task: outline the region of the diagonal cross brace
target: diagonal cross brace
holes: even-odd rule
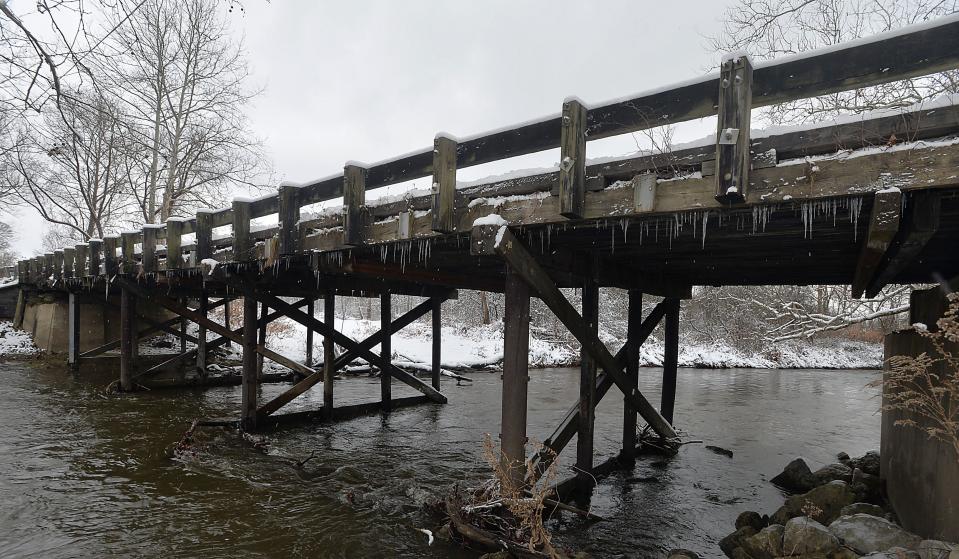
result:
[[[129,290],[137,296],[158,304],[177,314],[205,327],[209,330],[238,344],[243,345],[242,335],[236,333],[224,326],[204,316],[200,313],[192,310],[169,298],[151,293],[135,283],[123,278],[116,279],[123,288]],[[273,351],[261,345],[256,345],[256,352],[271,360],[306,376],[316,373],[314,369],[307,367]],[[294,307],[277,299],[283,305],[299,313]]]
[[[563,450],[576,433],[580,415],[580,401],[578,400],[569,410],[560,424],[554,431],[543,443],[543,448],[532,457],[530,470],[534,476],[539,477]],[[629,350],[635,351],[650,335],[665,315],[667,310],[666,299],[656,305],[641,325],[634,340],[628,340],[617,353],[615,357],[617,364],[625,368]],[[608,374],[602,373],[596,378],[596,406],[600,403],[606,394],[613,385],[613,381]]]
[[[284,313],[289,318],[305,326],[333,339],[334,343],[350,351],[355,351],[358,357],[362,358],[371,363],[380,362],[380,357],[371,351],[360,346],[357,342],[322,322],[295,308],[277,297],[267,294],[259,294],[249,293],[250,296],[272,308],[276,308]],[[391,364],[389,370],[389,374],[424,394],[433,401],[440,403],[446,403],[447,399],[442,393],[427,385],[411,374]],[[310,375],[317,372],[310,369]]]
[[[623,367],[609,351],[596,334],[590,331],[582,317],[569,302],[542,267],[518,238],[504,225],[480,225],[472,229],[471,250],[474,254],[497,254],[504,258],[510,267],[524,279],[589,354],[620,389],[629,402],[657,434],[668,439],[676,438],[677,434],[669,423],[635,387],[631,386]]]
[[[324,379],[323,370],[301,380],[292,387],[258,409],[257,413],[260,417],[271,415],[297,397],[304,393]],[[394,332],[407,326],[431,310],[434,300],[445,300],[445,297],[429,298],[400,317],[391,322],[390,331]],[[358,352],[349,350],[334,360],[332,368],[334,372],[344,367],[359,356]],[[384,331],[380,330],[358,343],[359,347],[369,350],[381,342]]]

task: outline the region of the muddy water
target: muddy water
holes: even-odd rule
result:
[[[454,482],[482,477],[481,444],[484,432],[496,433],[499,414],[499,375],[476,375],[473,385],[444,384],[450,404],[400,410],[388,417],[367,417],[334,426],[305,426],[271,433],[269,451],[258,451],[224,428],[204,433],[200,452],[183,460],[169,460],[164,449],[178,438],[193,417],[233,415],[239,400],[239,388],[152,392],[122,397],[103,396],[104,379],[75,379],[57,368],[17,362],[0,364],[0,556],[5,557],[359,557],[473,557],[477,555],[439,543],[428,548],[425,535],[414,529],[438,524],[419,505]],[[687,370],[679,374],[676,422],[692,438],[735,451],[732,459],[707,451],[702,444],[686,445],[674,459],[640,459],[634,471],[605,480],[595,491],[592,510],[607,520],[588,526],[574,517],[552,523],[558,540],[601,557],[657,557],[671,547],[688,547],[707,557],[721,557],[715,542],[730,531],[735,515],[745,509],[772,511],[783,498],[766,480],[797,453],[824,464],[840,449],[856,455],[879,445],[876,391],[866,387],[876,372],[721,370]],[[533,371],[530,387],[530,436],[546,436],[576,396],[578,372],[569,368]],[[597,448],[604,457],[618,449],[622,404],[612,391],[598,411]],[[378,393],[378,380],[354,378],[337,384],[338,403],[372,400]],[[644,392],[658,402],[657,369],[643,369]],[[284,387],[268,385],[260,396],[267,398]],[[290,464],[315,454],[302,471]],[[642,483],[629,483],[629,477],[656,478]],[[408,394],[397,385],[395,397]]]

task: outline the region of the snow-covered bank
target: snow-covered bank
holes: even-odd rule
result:
[[[680,342],[679,364],[683,367],[729,368],[818,368],[839,369],[880,368],[882,360],[882,348],[880,344],[830,338],[811,341],[792,341],[769,345],[761,353],[744,352],[723,343]],[[484,326],[443,327],[442,364],[448,368],[464,368],[498,364],[502,360],[503,342],[502,322]],[[431,361],[431,332],[429,324],[417,322],[394,334],[391,347],[397,360],[427,363]],[[579,348],[566,343],[541,339],[531,334],[529,346],[529,362],[531,367],[552,367],[577,365],[579,361]],[[282,319],[276,331],[269,333],[268,344],[270,348],[297,360],[305,359],[306,328]],[[354,319],[337,319],[335,327],[356,340],[362,339],[378,331],[380,322]],[[661,366],[663,361],[663,344],[657,340],[649,340],[641,349],[641,364],[645,366]],[[619,348],[623,342],[610,335],[600,334],[609,348]],[[316,337],[314,356],[321,356],[321,338]]]
[[[34,344],[29,333],[19,330],[14,329],[12,323],[8,321],[0,321],[0,359],[7,357],[36,355],[40,351]]]

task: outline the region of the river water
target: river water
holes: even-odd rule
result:
[[[270,434],[268,451],[257,450],[228,429],[205,429],[196,454],[175,460],[167,457],[166,447],[177,440],[193,418],[235,415],[240,396],[238,387],[201,390],[159,390],[120,397],[103,394],[104,378],[73,379],[60,368],[35,362],[0,362],[0,556],[5,557],[347,557],[477,557],[441,541],[428,548],[426,536],[414,528],[432,528],[440,522],[420,506],[458,481],[472,481],[487,474],[481,451],[484,432],[499,432],[499,374],[477,374],[472,385],[443,382],[451,403],[398,410],[388,417],[372,416],[338,424],[289,428]],[[642,457],[633,470],[604,480],[594,491],[592,510],[606,519],[593,525],[572,517],[553,522],[556,541],[601,557],[662,557],[670,547],[687,547],[706,557],[722,557],[715,542],[731,531],[736,514],[744,510],[771,512],[782,503],[782,495],[767,481],[798,453],[817,463],[828,463],[839,450],[857,455],[880,445],[877,390],[865,386],[878,375],[875,371],[682,369],[679,374],[676,424],[691,438],[734,451],[733,459],[711,452],[701,444],[686,444],[675,458]],[[529,437],[540,440],[550,432],[577,396],[578,369],[550,369],[531,371]],[[622,403],[613,389],[597,411],[597,462],[619,449]],[[368,401],[379,396],[378,379],[350,378],[336,384],[337,403]],[[659,369],[642,369],[642,390],[657,403]],[[323,395],[319,386],[299,406],[317,406]],[[267,398],[286,387],[265,386],[260,397]],[[394,398],[413,393],[394,384]],[[303,470],[290,465],[313,454]],[[568,455],[559,473],[568,474]],[[637,477],[656,479],[636,484]]]

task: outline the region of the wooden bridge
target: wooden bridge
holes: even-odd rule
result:
[[[69,294],[70,366],[119,346],[121,389],[128,390],[159,367],[136,369],[136,341],[157,332],[173,332],[196,345],[171,359],[204,374],[210,349],[231,341],[243,345],[242,400],[237,420],[244,429],[256,429],[300,415],[280,413],[283,407],[318,384],[323,384],[323,406],[308,416],[329,420],[427,402],[446,403],[439,377],[441,305],[461,288],[506,293],[501,440],[505,459],[521,465],[526,453],[527,350],[530,296],[542,299],[582,345],[581,396],[545,444],[557,454],[577,436],[577,466],[584,474],[593,470],[594,407],[615,386],[625,399],[623,455],[629,458],[637,447],[637,415],[665,440],[677,437],[673,428],[680,302],[698,285],[851,284],[856,295],[874,294],[889,283],[941,282],[959,275],[959,108],[950,102],[846,119],[820,126],[759,135],[750,133],[751,109],[959,68],[959,17],[834,48],[753,66],[747,56],[724,59],[717,75],[592,107],[572,98],[563,102],[561,114],[519,126],[467,138],[438,135],[429,149],[372,165],[348,162],[341,173],[306,185],[282,184],[276,194],[253,200],[234,200],[231,206],[73,246],[18,263],[21,292],[61,291]],[[715,141],[666,153],[592,162],[585,157],[588,141],[714,115],[719,116]],[[432,312],[434,355],[431,383],[391,363],[390,334]],[[559,147],[561,164],[554,170],[457,188],[456,170]],[[120,293],[121,338],[94,350],[80,352],[80,300],[102,300],[106,292]],[[321,365],[298,362],[265,347],[265,326],[283,316],[324,338]],[[334,407],[334,373],[359,358],[381,368],[381,400],[360,406]],[[335,329],[331,316],[336,296],[380,297],[383,329],[358,343]],[[657,408],[637,389],[639,346],[663,320],[666,343],[662,401]],[[611,351],[597,337],[599,287],[629,289],[628,342]],[[284,393],[268,402],[257,402],[258,360],[264,357],[292,370],[296,380]],[[423,177],[432,177],[432,192],[366,203],[367,191]],[[208,318],[209,310],[239,296],[243,301],[243,327],[235,330]],[[166,308],[175,317],[138,332],[133,324],[145,306]],[[427,298],[401,317],[391,316],[391,294],[408,294]],[[404,382],[423,394],[415,398],[392,398],[392,381]],[[665,297],[647,317],[641,316],[643,294]],[[582,309],[572,306],[560,288],[582,289]],[[310,213],[311,207],[343,197],[342,206]],[[198,338],[185,334],[186,319],[199,325]],[[255,221],[275,215],[277,225],[259,228]],[[324,320],[314,318],[313,304],[323,300]]]

